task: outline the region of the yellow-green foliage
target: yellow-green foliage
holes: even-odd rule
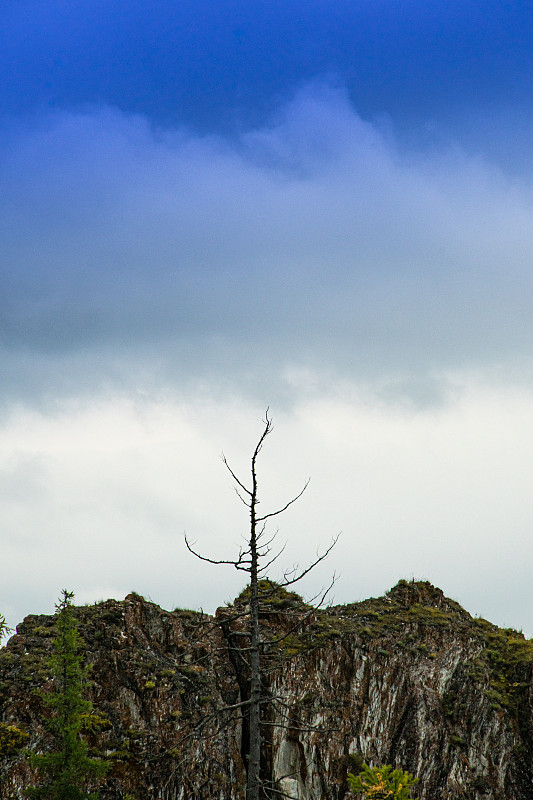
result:
[[[82,731],[97,733],[111,729],[113,727],[110,720],[97,714],[87,713],[80,714],[80,716]]]
[[[359,775],[348,774],[348,781],[352,791],[360,793],[363,798],[370,800],[410,800],[412,787],[419,781],[407,772],[400,769],[393,769],[391,765],[386,765],[382,767],[370,767],[363,763],[363,768]]]
[[[288,591],[285,587],[267,579],[258,580],[259,603],[273,610],[304,610],[310,608],[296,592]],[[248,585],[236,599],[235,603],[238,605],[249,601],[251,596],[251,589]]]
[[[160,676],[164,678],[171,678],[176,674],[176,670],[167,668],[160,670]]]
[[[32,632],[34,636],[38,636],[48,638],[54,637],[55,631],[53,626],[48,627],[42,626],[36,626]]]
[[[282,640],[281,644],[283,652],[283,655],[290,657],[296,656],[305,649],[305,645],[301,638],[294,634],[289,634]]]
[[[452,619],[450,614],[436,607],[428,606],[424,606],[419,604],[415,604],[408,609],[407,621],[416,621],[426,625],[435,626],[449,625]]]
[[[503,706],[515,713],[519,713],[523,704],[523,693],[529,686],[528,676],[533,658],[533,640],[525,638],[522,633],[512,629],[501,629],[482,619],[475,620],[486,646],[482,654],[490,670],[490,689],[485,693],[496,709]]]
[[[0,758],[4,758],[13,755],[23,748],[27,742],[29,735],[14,725],[7,725],[3,723],[0,723]]]

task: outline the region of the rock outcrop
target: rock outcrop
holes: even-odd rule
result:
[[[533,728],[532,685],[533,643],[514,630],[502,629],[472,616],[428,583],[402,581],[384,597],[322,610],[310,608],[296,595],[280,589],[266,598],[262,614],[265,642],[264,779],[286,795],[301,800],[348,800],[347,772],[355,772],[362,762],[400,766],[421,778],[416,793],[424,800],[533,800]],[[137,595],[76,609],[92,680],[89,690],[96,714],[87,721],[86,735],[93,751],[110,759],[111,769],[101,788],[101,800],[244,800],[247,727],[240,717],[247,696],[246,635],[246,595],[245,591],[232,605],[219,609],[215,617],[185,610],[165,611]],[[41,721],[46,713],[39,691],[51,687],[45,655],[50,651],[55,619],[51,616],[28,616],[0,654],[0,799],[18,800],[36,780],[28,764],[27,750],[45,750],[50,743]]]

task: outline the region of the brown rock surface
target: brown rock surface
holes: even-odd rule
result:
[[[533,800],[533,716],[531,687],[533,643],[514,630],[503,630],[470,615],[429,583],[400,581],[385,597],[314,611],[295,594],[280,590],[265,602],[262,615],[265,638],[280,640],[265,647],[264,660],[268,665],[267,688],[273,702],[265,707],[265,777],[284,793],[300,800],[348,800],[346,776],[363,759],[375,764],[392,763],[419,776],[418,796],[426,800]],[[218,610],[216,617],[183,610],[168,612],[132,593],[122,602],[110,601],[76,609],[92,668],[90,693],[98,718],[89,721],[87,735],[92,749],[110,759],[113,767],[101,789],[101,800],[243,800],[247,729],[236,718],[238,711],[219,710],[246,700],[247,685],[245,625],[246,591],[230,606]],[[50,685],[45,659],[53,636],[53,616],[27,616],[0,655],[0,724],[16,727],[30,734],[23,747],[36,750],[48,746],[42,725],[43,706],[38,691]],[[35,782],[23,749],[3,752],[0,744],[0,799],[16,800]]]

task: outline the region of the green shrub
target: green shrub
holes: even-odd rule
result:
[[[390,765],[379,767],[370,767],[365,763],[359,775],[348,774],[348,780],[351,790],[362,794],[363,798],[370,800],[409,800],[411,796],[411,788],[419,781],[407,772],[400,769],[395,769]]]
[[[7,725],[3,723],[0,723],[0,759],[13,755],[25,746],[26,742],[30,735],[13,725]]]
[[[84,713],[80,714],[81,728],[84,731],[97,733],[103,731],[110,730],[113,726],[110,720],[98,714],[88,713]]]

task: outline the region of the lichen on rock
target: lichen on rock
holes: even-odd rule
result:
[[[278,633],[279,644],[264,653],[268,667],[265,692],[276,701],[269,706],[264,733],[264,768],[278,789],[299,800],[340,800],[349,798],[347,776],[355,763],[392,764],[420,777],[417,793],[421,800],[468,798],[480,800],[533,800],[533,716],[531,698],[533,643],[517,632],[474,618],[428,582],[402,581],[383,597],[325,609],[313,609],[293,592],[265,590],[262,618],[265,642]],[[227,711],[246,697],[246,669],[239,666],[235,648],[247,646],[243,632],[246,590],[229,606],[219,609],[215,616],[185,610],[165,611],[136,594],[75,610],[91,670],[90,698],[94,704],[94,719],[87,720],[85,734],[93,752],[110,759],[113,765],[101,788],[101,800],[122,800],[127,794],[141,800],[244,800],[246,756],[241,712]],[[50,650],[53,617],[28,616],[0,653],[0,798],[22,799],[33,778],[25,752],[46,746],[40,691],[49,685],[45,659]],[[2,733],[10,729],[21,733],[17,746],[2,746]]]

